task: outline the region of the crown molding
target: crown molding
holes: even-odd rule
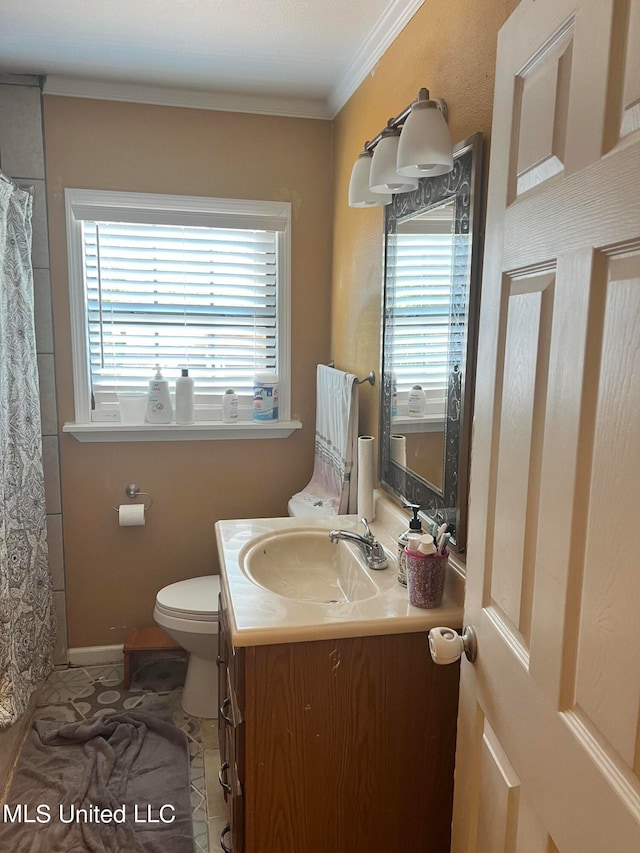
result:
[[[110,81],[100,81],[53,75],[48,75],[42,91],[46,95],[118,101],[166,106],[270,115],[299,118],[321,119],[326,120],[331,118],[327,104],[323,99],[266,95],[233,94],[125,83]]]
[[[327,101],[330,118],[334,118],[346,103],[398,35],[426,0],[394,0],[389,5],[352,60],[341,78],[328,97]]]
[[[111,81],[83,79],[69,76],[50,75],[44,80],[43,93],[48,95],[118,101],[166,106],[326,120],[333,119],[346,103],[398,35],[426,0],[392,0],[351,61],[327,99],[264,94],[227,93]]]

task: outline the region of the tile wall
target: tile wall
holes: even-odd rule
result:
[[[45,481],[49,558],[54,584],[54,598],[57,618],[58,634],[54,658],[56,664],[67,663],[67,635],[62,507],[61,500],[58,430],[55,379],[55,358],[50,281],[45,172],[40,78],[33,76],[0,74],[0,169],[20,185],[34,187],[33,237],[32,257],[34,276],[34,297],[36,341],[40,388],[43,458]]]

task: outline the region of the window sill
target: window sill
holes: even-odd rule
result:
[[[107,422],[79,424],[71,422],[63,424],[63,432],[70,433],[79,442],[115,442],[184,441],[258,439],[286,438],[303,425],[296,420],[259,423],[251,421],[240,421],[234,425],[218,422],[197,422],[191,425],[171,424],[126,424]]]
[[[445,421],[443,415],[427,415],[419,417],[401,416],[392,416],[392,430],[395,432],[400,431],[404,433],[441,432],[445,429]]]

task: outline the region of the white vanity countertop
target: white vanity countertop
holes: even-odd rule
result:
[[[350,602],[324,603],[297,600],[285,597],[258,586],[245,575],[240,566],[239,557],[242,547],[255,538],[280,530],[304,529],[342,529],[363,532],[356,516],[331,516],[319,518],[281,518],[220,521],[216,523],[216,535],[220,560],[222,593],[228,606],[232,643],[238,647],[304,641],[427,631],[432,627],[443,625],[458,628],[462,626],[463,609],[462,605],[463,581],[459,571],[450,564],[442,607],[431,609],[420,609],[409,604],[407,589],[398,584],[395,558],[386,570],[367,572],[380,591],[369,599]],[[388,552],[395,554],[398,547],[392,534],[377,520],[371,524],[372,532]]]

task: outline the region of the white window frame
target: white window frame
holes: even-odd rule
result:
[[[285,202],[182,196],[68,188],[65,195],[75,418],[75,422],[65,424],[63,429],[82,441],[127,440],[177,440],[184,439],[285,437],[302,424],[291,420],[291,313],[290,309],[291,203]],[[98,221],[147,222],[209,227],[233,227],[276,231],[278,251],[278,317],[277,336],[279,383],[279,421],[267,423],[245,421],[230,425],[214,420],[208,422],[198,421],[193,425],[131,425],[112,422],[91,422],[91,386],[87,321],[87,308],[84,275],[82,222],[86,220]]]

